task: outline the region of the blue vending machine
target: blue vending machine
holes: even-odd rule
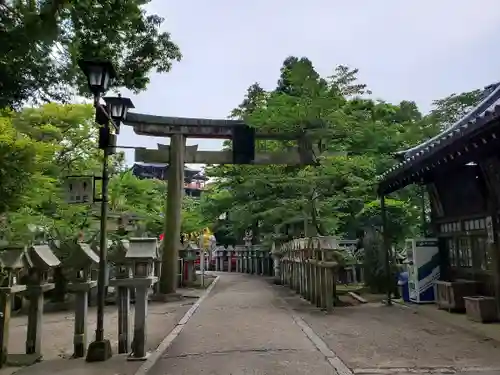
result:
[[[412,303],[433,303],[435,300],[435,291],[434,281],[438,280],[440,275],[438,240],[435,238],[419,238],[415,239],[406,239],[406,248],[408,271],[408,278],[409,298]]]

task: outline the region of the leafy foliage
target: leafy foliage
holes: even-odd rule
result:
[[[344,66],[338,66],[330,77],[320,77],[307,58],[290,57],[285,60],[276,90],[265,92],[257,83],[250,87],[242,104],[232,112],[233,117],[243,119],[253,127],[277,133],[293,133],[299,140],[299,152],[302,159],[308,166],[299,167],[277,166],[217,166],[210,168],[208,173],[218,181],[212,192],[202,202],[202,208],[212,220],[224,212],[230,211],[230,221],[234,231],[240,233],[258,221],[261,238],[276,236],[276,227],[286,219],[297,222],[308,222],[310,233],[353,237],[378,213],[364,205],[376,199],[375,187],[377,175],[394,163],[392,156],[394,152],[411,146],[438,131],[438,127],[419,112],[415,103],[406,101],[396,105],[366,98],[371,93],[364,84],[358,82],[356,77],[357,71]],[[292,151],[292,143],[285,141],[258,141],[258,150],[271,150]],[[405,228],[415,226],[418,221],[418,212],[397,209],[395,221],[408,224]],[[418,205],[414,193],[395,196],[394,202],[397,207],[413,207]]]
[[[304,166],[297,167],[277,165],[261,166],[224,165],[208,167],[207,173],[217,181],[202,201],[200,208],[207,219],[213,221],[225,212],[229,212],[229,219],[221,224],[225,237],[230,230],[236,241],[241,241],[244,231],[251,226],[260,241],[286,240],[301,235],[335,235],[345,238],[365,238],[365,259],[373,270],[373,282],[378,288],[387,281],[384,271],[384,255],[379,233],[372,228],[381,227],[380,202],[376,194],[377,176],[395,163],[394,153],[411,147],[436,134],[476,105],[484,93],[479,90],[452,96],[434,102],[435,107],[429,115],[422,115],[414,101],[404,101],[396,105],[372,99],[370,90],[357,80],[357,70],[344,66],[338,66],[330,77],[321,77],[307,58],[288,57],[284,62],[276,89],[266,92],[257,82],[250,86],[242,103],[232,113],[232,117],[244,120],[250,126],[277,134],[293,134],[298,140],[298,151]],[[386,202],[389,238],[396,245],[406,237],[416,235],[421,228],[422,216],[420,188],[412,186],[394,194]],[[257,151],[269,150],[288,152],[297,152],[290,141],[257,141]]]
[[[0,107],[18,107],[27,101],[55,101],[70,100],[73,93],[70,89],[76,88],[78,93],[86,93],[86,87],[84,78],[77,66],[78,59],[108,59],[114,63],[119,75],[115,83],[117,87],[126,87],[135,92],[144,90],[149,82],[149,73],[153,70],[162,73],[171,70],[172,62],[181,58],[181,54],[177,45],[172,41],[169,33],[160,31],[164,19],[155,14],[147,14],[144,7],[150,0],[106,0],[102,1],[90,0],[69,1],[65,0],[32,1],[22,0],[8,0],[0,3],[0,75],[2,79],[0,86]]]
[[[52,239],[65,240],[77,239],[84,231],[88,239],[94,236],[98,227],[99,205],[68,205],[62,190],[66,177],[70,175],[100,175],[103,156],[96,143],[96,126],[93,121],[94,115],[93,107],[86,105],[69,105],[47,104],[37,108],[26,108],[19,112],[5,111],[0,118],[0,178],[0,237],[8,241],[25,243]],[[111,213],[137,216],[143,229],[155,237],[163,231],[166,183],[160,180],[138,179],[124,167],[124,155],[120,153],[110,158],[109,208]],[[196,201],[186,196],[183,210],[184,226],[190,230],[201,230],[205,225]]]

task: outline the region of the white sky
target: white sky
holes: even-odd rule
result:
[[[267,90],[275,87],[283,60],[290,55],[309,57],[320,74],[327,75],[338,65],[343,64],[360,70],[359,79],[368,85],[376,97],[392,102],[415,100],[423,111],[429,110],[431,101],[455,92],[472,90],[500,80],[500,0],[494,0],[360,0],[356,1],[336,0],[251,0],[190,0],[176,1],[152,0],[148,10],[166,18],[163,26],[179,46],[184,57],[168,74],[153,74],[148,90],[136,96],[125,92],[133,101],[137,112],[169,116],[226,118],[231,110],[241,102],[248,86],[257,81]],[[124,127],[119,137],[119,144],[155,148],[157,143],[168,143],[168,140],[135,135],[131,127]],[[222,141],[189,139],[187,144],[199,144],[202,150],[218,150]],[[127,163],[133,164],[133,151],[127,151]]]

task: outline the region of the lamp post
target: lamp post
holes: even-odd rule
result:
[[[109,178],[108,173],[108,157],[116,152],[116,136],[119,132],[120,125],[127,113],[128,109],[134,107],[130,99],[119,97],[105,97],[106,107],[100,104],[101,97],[107,90],[112,80],[116,77],[116,73],[111,63],[107,61],[98,61],[80,60],[79,65],[87,78],[89,89],[94,94],[94,105],[96,112],[96,122],[99,126],[99,148],[103,150],[102,181],[101,199],[100,243],[98,284],[97,322],[95,341],[91,342],[89,346],[86,359],[88,362],[105,361],[112,356],[110,341],[104,338],[104,314],[107,261],[107,235],[106,231],[107,223],[108,203],[107,199]],[[114,135],[109,125],[113,125]]]

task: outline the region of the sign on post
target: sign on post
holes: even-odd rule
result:
[[[68,176],[66,180],[64,188],[67,203],[74,204],[89,203],[89,204],[94,202],[94,176]]]

